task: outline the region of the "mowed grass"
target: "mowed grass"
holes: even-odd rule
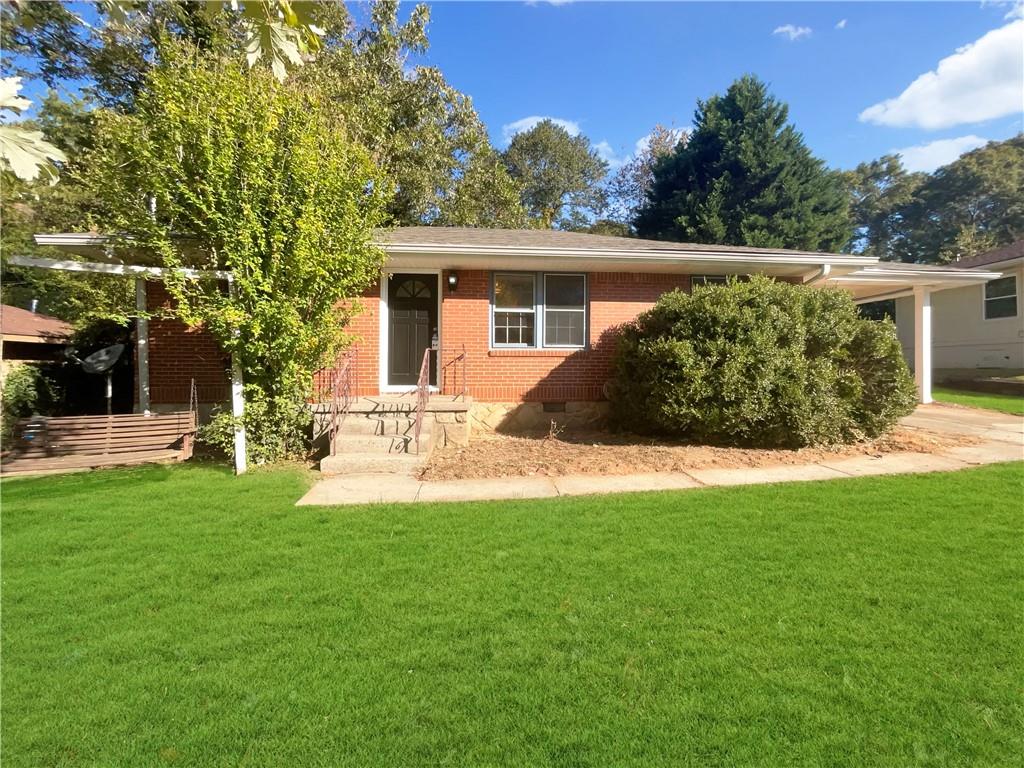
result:
[[[993,394],[970,392],[942,387],[934,387],[933,396],[936,401],[992,410],[1016,415],[1024,416],[1024,397],[1000,394]]]
[[[1024,465],[1011,463],[953,473],[670,493],[455,505],[343,508],[292,507],[309,482],[298,472],[255,473],[239,479],[211,466],[158,467],[6,482],[2,485],[3,642],[2,742],[4,766],[481,766],[997,766],[1018,765],[1023,752],[1021,696],[1024,600]]]

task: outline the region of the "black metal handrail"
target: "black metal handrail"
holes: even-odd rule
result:
[[[468,358],[466,349],[463,343],[461,352],[443,365],[443,382],[442,391],[461,397],[464,401],[468,394],[468,381],[467,366]],[[461,378],[461,387],[458,386]],[[448,386],[451,381],[453,386]]]
[[[423,419],[429,396],[429,380],[430,358],[433,348],[427,348],[424,353],[420,369],[417,385],[416,393],[417,397],[414,430],[414,435],[416,446],[416,453],[420,454],[420,436]]]

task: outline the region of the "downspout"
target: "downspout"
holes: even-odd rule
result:
[[[827,280],[830,275],[831,269],[831,265],[827,264],[822,264],[816,272],[808,278],[804,280],[804,285],[812,285]]]

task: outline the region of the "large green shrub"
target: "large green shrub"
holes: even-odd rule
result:
[[[789,447],[848,442],[881,434],[915,406],[916,392],[892,323],[862,319],[849,295],[837,289],[816,289],[756,277],[748,281],[696,288],[691,295],[677,291],[663,296],[656,306],[624,329],[619,344],[612,397],[613,419],[620,427],[644,433],[673,435],[700,442]]]

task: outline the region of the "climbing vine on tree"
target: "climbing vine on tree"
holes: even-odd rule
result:
[[[247,68],[242,60],[201,58],[185,47],[149,73],[133,114],[97,114],[97,145],[89,161],[89,186],[102,203],[105,231],[121,233],[116,247],[130,250],[135,262],[145,253],[162,267],[230,271],[232,289],[216,278],[191,279],[172,271],[166,283],[177,302],[177,314],[189,324],[203,324],[241,364],[254,417],[249,437],[256,459],[273,460],[301,449],[308,418],[301,406],[315,374],[349,341],[343,329],[357,298],[379,275],[384,253],[372,244],[372,231],[383,222],[390,192],[365,150],[350,139],[344,122],[317,89],[279,82],[266,70]]]

